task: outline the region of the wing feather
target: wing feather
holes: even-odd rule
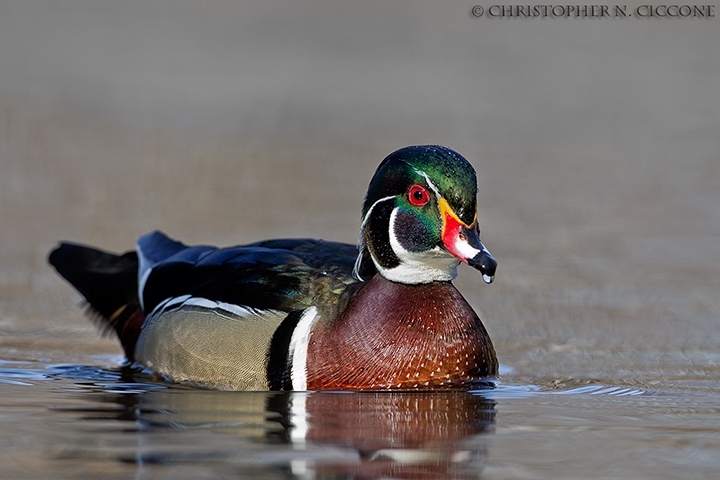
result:
[[[170,239],[160,232],[154,232],[138,239],[138,255],[141,264],[139,274],[139,294],[146,312],[152,311],[157,305],[167,299],[186,295],[258,309],[275,309],[287,312],[303,309],[318,303],[334,303],[331,297],[341,295],[347,286],[357,282],[351,275],[358,249],[353,245],[309,239],[268,240],[240,246],[223,248],[204,246],[189,247]]]

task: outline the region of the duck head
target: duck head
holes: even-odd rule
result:
[[[456,152],[443,146],[412,146],[400,149],[386,157],[376,171],[370,183],[362,211],[363,216],[359,242],[360,252],[355,268],[356,277],[366,280],[376,272],[391,281],[407,284],[416,284],[451,280],[457,276],[457,267],[462,261],[482,272],[485,283],[492,283],[498,264],[480,241],[476,205],[477,182],[475,171],[468,161]]]

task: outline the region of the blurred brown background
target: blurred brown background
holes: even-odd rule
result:
[[[462,267],[458,285],[485,320],[503,363],[515,369],[515,379],[549,383],[580,378],[646,384],[659,379],[700,384],[718,375],[720,304],[720,31],[718,19],[496,19],[471,17],[473,2],[179,1],[1,1],[0,6],[0,358],[98,363],[97,355],[121,353],[113,339],[103,340],[77,309],[79,298],[46,264],[46,253],[62,238],[120,251],[132,249],[135,237],[157,227],[188,243],[236,244],[270,237],[307,236],[355,242],[364,191],[376,165],[391,151],[410,144],[441,143],[463,153],[478,169],[480,218],[484,242],[499,261],[498,281],[488,288],[474,271]]]

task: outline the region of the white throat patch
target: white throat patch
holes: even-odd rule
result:
[[[429,283],[435,281],[452,281],[457,275],[457,269],[460,261],[442,248],[438,246],[430,250],[421,252],[414,252],[404,249],[397,238],[395,227],[398,208],[395,208],[391,213],[389,229],[390,244],[393,251],[400,261],[400,265],[390,269],[386,269],[373,260],[378,271],[385,278],[395,282],[407,284],[416,284]]]

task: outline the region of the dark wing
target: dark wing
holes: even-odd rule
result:
[[[348,286],[358,282],[351,275],[358,249],[353,245],[309,239],[269,240],[236,247],[220,248],[208,246],[189,247],[170,239],[160,232],[153,232],[138,239],[137,250],[140,261],[139,288],[145,312],[149,312],[165,299],[187,295],[259,309],[272,309],[290,312],[321,303],[335,303]]]

